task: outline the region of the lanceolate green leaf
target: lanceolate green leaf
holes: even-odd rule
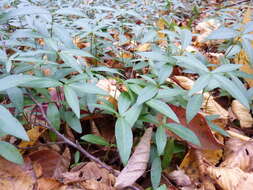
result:
[[[11,88],[7,89],[7,92],[8,96],[13,104],[18,110],[20,113],[23,110],[24,98],[22,90],[16,87]]]
[[[11,115],[11,113],[4,107],[0,105],[0,127],[2,131],[10,135],[12,135],[21,139],[26,140],[28,141],[29,139],[26,133],[26,132],[23,127],[17,119]]]
[[[69,86],[65,85],[64,87],[64,91],[65,97],[69,106],[70,106],[74,113],[76,114],[77,118],[80,118],[80,107],[78,97],[75,91]]]
[[[177,116],[169,106],[165,103],[161,101],[156,99],[153,99],[145,103],[148,105],[148,106],[152,108],[161,113],[177,122],[179,122],[179,120]]]
[[[153,97],[157,94],[158,90],[159,89],[155,86],[153,85],[149,85],[147,86],[141,90],[141,91],[138,97],[136,102],[137,104],[141,104],[145,102]]]
[[[133,142],[133,136],[131,128],[128,122],[123,118],[121,117],[117,119],[115,127],[115,133],[118,150],[123,164],[126,165],[130,156]]]
[[[70,127],[71,128],[78,133],[82,133],[82,127],[80,121],[73,112],[65,112],[64,114],[64,118],[67,123]]]
[[[36,79],[37,78],[29,75],[24,75],[20,74],[18,75],[10,75],[0,79],[0,91],[3,91],[10,88],[18,86],[24,83],[29,82]]]
[[[135,123],[139,117],[140,114],[142,110],[143,107],[142,103],[141,105],[135,105],[137,104],[133,105],[130,109],[126,111],[123,115],[128,123],[129,123],[130,127],[133,127]]]
[[[207,75],[203,75],[198,78],[197,81],[196,80],[192,88],[189,92],[189,94],[190,96],[202,90],[207,86],[211,78],[211,75],[209,74],[205,74]]]
[[[193,132],[189,129],[179,124],[173,123],[168,123],[164,125],[171,131],[177,135],[181,138],[196,145],[201,146],[200,142],[198,138],[195,134],[194,132]]]
[[[167,136],[164,129],[164,126],[159,126],[157,129],[155,137],[156,141],[157,151],[158,151],[158,155],[162,155],[164,151],[164,149],[166,145],[167,140]]]
[[[160,157],[156,157],[153,161],[151,167],[151,178],[152,186],[155,190],[160,184],[162,170]]]
[[[74,69],[80,73],[83,73],[83,71],[81,67],[80,63],[78,63],[77,59],[75,59],[72,55],[62,52],[59,53],[59,54],[61,58],[64,62],[64,63]]]
[[[71,87],[77,91],[81,92],[79,93],[95,94],[104,95],[108,95],[108,93],[102,89],[98,87],[94,84],[84,83],[73,83],[69,85]]]
[[[221,85],[223,89],[227,91],[229,93],[240,102],[246,107],[249,109],[250,109],[249,103],[247,99],[246,95],[244,95],[232,81],[225,77],[217,74],[213,76],[215,77],[215,79],[220,82]]]
[[[197,95],[193,95],[189,100],[187,104],[186,113],[186,119],[188,123],[189,123],[200,110],[202,104],[203,98],[202,94],[195,94]]]
[[[0,141],[0,156],[1,156],[7,160],[8,160],[15,163],[19,164],[23,164],[23,159],[17,148],[11,144],[3,141]]]
[[[102,137],[91,134],[87,134],[89,135],[85,135],[81,137],[82,140],[95,144],[106,146],[110,146],[110,144]]]
[[[229,28],[222,27],[212,32],[207,38],[207,39],[212,40],[221,40],[230,39],[238,36],[239,34],[240,33],[230,28]]]
[[[129,107],[131,104],[131,100],[127,92],[122,92],[119,97],[118,102],[118,109],[120,114],[124,113]]]
[[[59,130],[60,126],[60,114],[58,109],[56,105],[57,104],[51,103],[48,106],[47,112],[47,116],[51,123],[55,129]]]

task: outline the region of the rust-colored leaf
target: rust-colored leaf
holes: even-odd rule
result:
[[[171,104],[170,106],[173,111],[175,112],[179,119],[180,123],[181,124],[186,127],[193,131],[199,139],[202,146],[200,147],[191,143],[189,143],[192,147],[200,149],[218,149],[222,147],[222,144],[219,142],[217,140],[212,133],[212,132],[204,116],[200,114],[198,114],[192,119],[190,123],[187,123],[186,118],[186,111],[184,108],[176,106]],[[168,118],[167,122],[170,123],[176,123],[173,120]]]
[[[134,152],[130,158],[127,165],[121,172],[117,178],[116,180],[115,187],[119,188],[123,188],[132,185],[138,178],[142,176],[146,169],[149,158],[150,148],[150,144],[152,132],[152,128],[148,128],[145,132],[145,133],[141,139]]]
[[[61,155],[55,151],[51,150],[42,150],[36,151],[30,154],[29,157],[32,160],[33,164],[40,165],[42,169],[42,175],[43,177],[56,178],[57,180],[62,173],[67,171],[70,163],[70,153],[68,149],[66,149],[62,156]]]

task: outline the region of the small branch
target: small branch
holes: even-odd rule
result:
[[[42,115],[47,123],[48,124],[44,126],[49,129],[49,130],[53,132],[67,144],[78,150],[84,155],[91,160],[95,162],[101,166],[102,167],[106,169],[116,176],[118,175],[118,172],[117,172],[112,168],[103,162],[99,159],[95,157],[89,153],[84,149],[82,147],[78,142],[76,143],[73,142],[67,138],[53,127],[44,110],[42,104],[37,101],[31,94],[32,93],[29,93],[27,94],[38,107],[39,108]]]

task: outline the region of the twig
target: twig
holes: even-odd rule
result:
[[[41,113],[48,125],[45,125],[45,127],[49,129],[49,130],[53,132],[67,144],[71,146],[80,151],[80,152],[91,160],[95,162],[101,166],[102,167],[106,169],[116,176],[117,176],[119,172],[116,171],[112,168],[106,164],[104,163],[99,159],[95,157],[89,153],[84,149],[82,147],[78,142],[76,143],[73,142],[67,138],[62,134],[55,129],[52,125],[50,121],[46,115],[46,114],[41,103],[40,103],[33,97],[31,93],[29,93],[27,94],[38,107],[39,108]]]

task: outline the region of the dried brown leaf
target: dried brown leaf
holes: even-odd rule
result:
[[[238,139],[232,138],[230,138],[226,143],[224,157],[224,161],[221,165],[222,167],[226,167],[233,168],[237,167],[244,171],[249,172],[251,172],[253,168],[253,142],[251,141],[243,141]]]
[[[67,171],[70,163],[70,154],[69,149],[66,149],[63,154],[64,155],[61,155],[55,151],[51,150],[42,150],[36,151],[30,154],[29,157],[32,161],[35,165],[35,163],[41,165],[42,171],[42,175],[43,177],[56,178],[56,179],[60,177],[62,173]]]
[[[191,181],[188,175],[186,175],[184,170],[180,169],[176,170],[174,170],[174,171],[168,174],[169,179],[179,186],[187,186],[191,185]]]
[[[121,172],[117,178],[116,180],[115,187],[119,188],[123,188],[131,185],[134,184],[137,179],[142,176],[146,169],[149,158],[150,148],[150,144],[152,132],[152,128],[148,128],[145,132],[136,148],[134,152],[130,158],[127,165]]]
[[[232,110],[233,112],[240,122],[240,126],[243,128],[248,128],[252,127],[253,123],[253,119],[250,113],[250,110],[248,109],[239,102],[240,101],[234,100],[232,103]]]
[[[225,168],[221,167],[217,168],[211,166],[207,168],[207,171],[212,179],[216,181],[223,190],[247,190],[251,189],[252,186],[253,188],[253,174],[244,172],[239,168]]]
[[[35,175],[32,169],[32,167],[31,163],[29,159],[25,159],[25,161],[23,165],[18,165],[8,161],[0,157],[0,190],[33,190],[36,182]]]
[[[64,184],[74,183],[77,182],[81,182],[89,180],[95,180],[99,181],[99,182],[112,187],[115,181],[115,177],[111,174],[105,169],[100,166],[94,162],[90,162],[85,165],[81,164],[80,166],[77,166],[70,171],[71,172],[66,172],[62,174],[61,179],[62,180]]]

